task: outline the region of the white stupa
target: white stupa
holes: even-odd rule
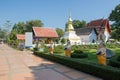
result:
[[[72,22],[71,16],[69,16],[67,29],[64,36],[62,37],[65,38],[67,40],[69,40],[71,44],[77,44],[81,43],[80,37],[78,36],[77,36],[76,32],[75,32],[73,27]]]

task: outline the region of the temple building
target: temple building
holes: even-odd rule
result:
[[[81,41],[81,44],[85,44],[98,42],[97,41],[97,33],[95,28],[83,27],[85,28],[75,28],[76,34],[80,37]]]
[[[77,35],[72,24],[72,20],[70,15],[68,21],[67,29],[64,36],[62,37],[64,38],[69,41],[70,41],[71,44],[80,44],[81,42],[79,35],[78,37]]]
[[[109,21],[108,19],[97,19],[99,20],[94,20],[87,24],[87,27],[91,28],[95,28],[97,32],[97,39],[98,41],[103,40],[106,42],[109,40],[111,31]]]

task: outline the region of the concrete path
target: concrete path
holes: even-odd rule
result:
[[[103,80],[85,73],[81,72],[78,71],[64,66],[47,60],[42,58],[37,57],[33,55],[32,54],[30,51],[18,51],[7,46],[8,45],[0,44],[0,80]]]

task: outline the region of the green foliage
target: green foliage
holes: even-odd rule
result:
[[[0,29],[0,39],[5,39],[6,37],[6,30]]]
[[[114,29],[112,34],[112,38],[119,40],[120,40],[120,4],[116,6],[114,10],[112,10],[112,12],[110,14],[109,19],[110,21],[114,21],[114,24],[113,22],[112,27],[115,27],[112,29]]]
[[[33,49],[34,52],[39,50],[38,46],[38,42]]]
[[[112,21],[119,22],[120,20],[120,15],[119,17],[120,13],[120,4],[119,4],[114,8],[116,9],[112,10],[112,12],[110,14],[109,19]]]
[[[59,38],[56,38],[55,41],[58,45],[59,42]]]
[[[61,29],[60,28],[56,28],[56,31],[60,38],[61,37],[64,35],[64,31]]]
[[[48,46],[44,46],[44,53],[48,53],[49,51],[49,47]]]
[[[120,63],[120,56],[118,56],[117,58],[117,62],[118,60]]]
[[[54,53],[57,54],[63,54],[64,52],[64,46],[60,45],[56,46],[54,49]]]
[[[83,21],[77,20],[73,20],[72,24],[74,28],[81,28],[86,26],[86,24],[87,26],[86,21],[82,20]],[[66,28],[65,26],[65,32],[67,29],[68,23],[65,24]]]
[[[25,23],[23,22],[18,22],[18,24],[14,24],[13,28],[11,32],[14,32],[18,34],[24,34],[25,32]]]
[[[39,20],[32,20],[28,21],[26,23],[22,22],[18,22],[16,25],[15,23],[8,37],[9,44],[13,44],[9,42],[11,42],[11,40],[15,41],[13,40],[17,40],[16,35],[19,34],[25,34],[26,30],[27,32],[31,32],[32,31],[32,27],[35,27],[33,26],[38,27],[42,27],[43,25],[43,23]],[[16,42],[16,44],[17,44],[17,43]]]
[[[70,49],[75,50],[82,50],[85,49],[83,50],[88,49],[97,49],[98,45],[94,44],[95,45],[72,45],[72,48]]]
[[[86,21],[82,20],[84,21],[77,20],[73,20],[73,22],[72,23],[74,28],[81,28],[86,26]]]
[[[120,24],[117,28],[117,25],[116,28],[112,31],[111,36],[113,38],[119,41],[120,39]]]
[[[11,33],[9,35],[7,39],[9,42],[8,42],[11,46],[12,44],[16,44],[16,47],[18,43],[16,42],[17,41],[17,37],[16,38],[17,34],[24,34],[25,33],[25,23],[24,22],[19,22],[18,24],[14,24],[14,25],[11,31]],[[14,41],[12,42],[12,41]],[[13,42],[15,42],[13,43]]]
[[[120,48],[120,44],[114,43],[110,43],[112,44],[106,44],[106,47],[109,48]]]
[[[43,25],[42,21],[40,20],[30,20],[26,22],[26,32],[32,32],[32,27],[42,27]]]
[[[11,24],[9,20],[7,20],[5,24],[4,23],[3,27],[0,28],[0,39],[2,39],[6,40],[6,38],[7,38],[9,33],[10,33],[11,28]]]
[[[110,66],[105,66],[93,63],[87,62],[83,62],[77,61],[73,59],[61,56],[56,55],[44,54],[41,53],[41,54],[37,52],[34,53],[34,54],[44,58],[46,58],[53,61],[60,63],[69,67],[82,71],[96,76],[100,77],[105,80],[120,80],[120,70],[116,68],[114,68]]]
[[[71,55],[72,58],[87,58],[89,56],[81,50],[75,50]]]
[[[110,59],[109,64],[110,65],[114,67],[120,68],[120,60],[119,62],[120,58],[120,57],[116,58],[114,57]]]
[[[18,41],[16,40],[9,40],[7,41],[10,46],[14,48],[17,48],[18,46]]]
[[[81,50],[81,46],[77,45],[72,45],[71,48],[72,52],[74,50]]]
[[[82,54],[85,53],[81,50],[74,50],[73,54],[74,53],[78,53]]]
[[[63,37],[61,40],[62,45],[63,44],[65,44],[65,40],[66,41]]]

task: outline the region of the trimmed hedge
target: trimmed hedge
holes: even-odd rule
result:
[[[120,68],[120,64],[119,57],[117,58],[114,57],[110,59],[109,64],[110,65],[114,67]]]
[[[35,55],[45,58],[51,60],[55,62],[58,62],[59,63],[75,69],[88,73],[102,78],[105,80],[120,80],[120,70],[116,68],[109,66],[105,66],[93,63],[84,62],[80,62],[75,60],[74,59],[61,56],[55,55],[46,54],[37,52],[34,52]]]
[[[87,58],[89,56],[87,54],[80,50],[75,50],[71,55],[72,58]]]
[[[120,63],[120,56],[118,56],[117,58],[117,62],[118,60]]]

